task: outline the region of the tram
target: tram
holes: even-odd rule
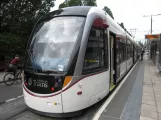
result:
[[[31,110],[44,115],[60,117],[77,115],[78,112],[98,102],[106,96],[119,82],[127,73],[139,58],[140,46],[135,43],[131,36],[125,31],[108,15],[102,10],[96,7],[80,6],[70,7],[57,10],[49,13],[38,20],[32,32],[27,45],[24,69],[24,74],[23,91],[25,103]]]

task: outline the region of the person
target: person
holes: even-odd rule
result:
[[[141,60],[143,60],[144,50],[145,49],[142,49],[141,54]]]
[[[11,69],[13,73],[14,71],[15,79],[17,79],[18,75],[17,68],[18,70],[18,66],[20,66],[20,56],[17,54],[16,54],[14,59],[10,62],[9,67],[10,71]]]

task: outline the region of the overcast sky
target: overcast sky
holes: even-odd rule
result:
[[[150,17],[143,17],[143,15],[160,14],[161,14],[161,0],[97,0],[97,8],[98,6],[101,10],[105,5],[110,8],[112,12],[116,22],[123,22],[125,26],[129,31],[130,33],[130,29],[136,28],[135,40],[142,40],[143,43],[144,39],[144,35],[150,33]],[[154,16],[153,19],[153,33],[161,33],[161,16]],[[56,0],[55,5],[55,6],[52,10],[58,9],[59,4],[65,1],[63,0]]]

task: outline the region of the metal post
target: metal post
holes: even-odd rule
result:
[[[151,30],[150,31],[152,35],[152,16],[157,16],[161,15],[161,14],[158,14],[154,15],[145,15],[142,17],[151,17]]]
[[[152,14],[151,16],[151,35],[152,33]]]

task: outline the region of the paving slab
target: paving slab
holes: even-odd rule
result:
[[[141,116],[140,115],[140,120],[156,120],[158,119],[153,119]]]
[[[156,112],[157,112],[157,107],[154,105],[142,104],[141,110],[148,110],[151,111],[149,110]]]
[[[142,96],[153,96],[154,98],[154,93],[150,93],[146,92],[142,94],[144,95]]]
[[[151,110],[146,110],[142,109],[141,112],[141,116],[142,116],[154,119],[158,119],[158,113]]]
[[[159,120],[161,120],[161,113],[158,113],[159,117]]]
[[[160,112],[161,112],[161,102],[156,102],[157,106],[157,111]]]
[[[156,102],[153,100],[142,99],[142,102],[143,104],[152,105],[156,106]]]

